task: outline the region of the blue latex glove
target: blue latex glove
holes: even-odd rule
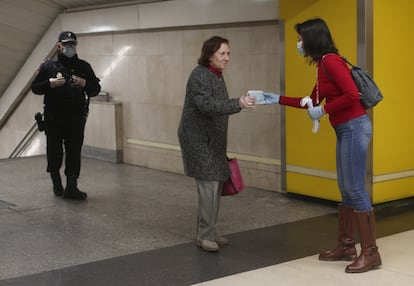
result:
[[[281,95],[272,93],[264,92],[263,91],[264,99],[264,104],[278,104],[279,102],[280,96]]]
[[[309,109],[307,109],[309,117],[313,120],[317,120],[324,115],[324,112],[322,106],[317,106]]]

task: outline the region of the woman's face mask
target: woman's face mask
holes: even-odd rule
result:
[[[297,42],[297,49],[300,55],[303,57],[305,56],[305,52],[303,48],[303,43],[301,40]]]

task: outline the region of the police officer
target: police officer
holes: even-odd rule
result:
[[[78,58],[76,51],[77,43],[77,36],[72,32],[66,31],[59,34],[57,45],[57,58],[44,61],[38,70],[35,78],[32,83],[31,88],[35,94],[44,95],[44,117],[46,128],[47,170],[50,174],[53,184],[54,195],[70,199],[83,200],[87,198],[87,194],[79,190],[77,186],[77,180],[80,174],[81,158],[81,149],[83,144],[85,123],[87,118],[89,98],[98,95],[100,88],[99,80],[96,76],[90,64]],[[60,174],[64,152],[65,154],[65,173],[67,181],[65,190],[63,187]]]

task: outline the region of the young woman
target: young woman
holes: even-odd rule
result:
[[[381,265],[381,260],[376,243],[376,224],[373,208],[369,197],[365,189],[366,157],[368,148],[372,135],[372,128],[370,120],[360,102],[357,88],[351,76],[349,69],[338,53],[327,25],[322,19],[316,18],[295,25],[298,36],[297,49],[301,55],[308,58],[317,68],[317,81],[310,97],[314,107],[308,110],[309,115],[312,120],[317,120],[327,113],[336,135],[336,155],[337,181],[343,202],[339,206],[339,233],[338,244],[334,249],[320,253],[319,259],[324,261],[347,260],[354,262],[347,266],[345,271],[349,273],[358,273],[367,271]],[[275,103],[300,108],[305,108],[303,98],[293,98],[270,93],[264,93],[267,103]],[[361,247],[361,254],[356,258],[355,240],[356,226],[359,232]]]

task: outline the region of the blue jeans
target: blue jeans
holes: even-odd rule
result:
[[[370,120],[367,115],[364,115],[338,125],[334,127],[337,139],[336,150],[337,180],[342,198],[342,205],[352,207],[357,211],[370,211],[372,208],[371,200],[365,189],[366,161],[368,146],[372,137],[372,126]]]

